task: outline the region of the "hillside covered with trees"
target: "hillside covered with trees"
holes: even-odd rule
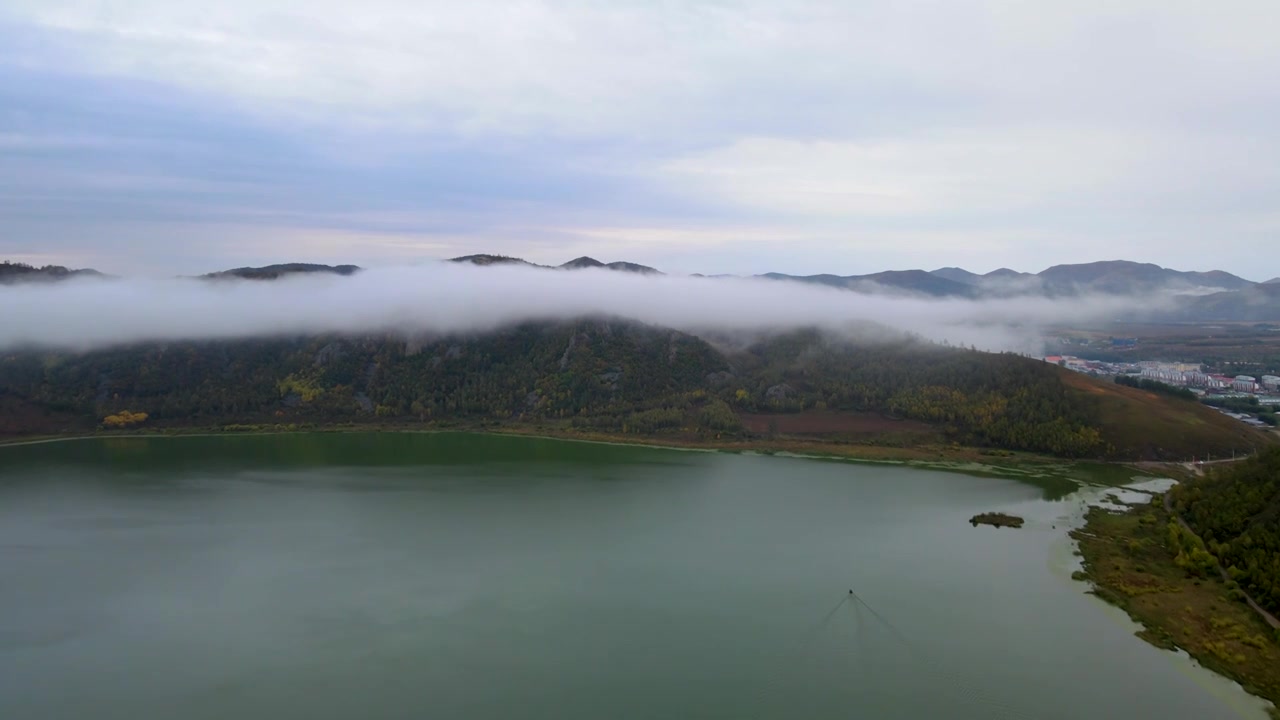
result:
[[[1206,477],[1179,487],[1175,494],[1175,506],[1234,580],[1261,605],[1273,613],[1280,613],[1280,449],[1270,449],[1242,462],[1216,470]]]
[[[86,353],[15,352],[0,356],[0,434],[50,434],[99,427],[207,427],[223,425],[363,422],[550,425],[623,435],[677,435],[688,438],[752,438],[742,417],[868,416],[928,423],[933,440],[1073,457],[1173,457],[1222,452],[1267,442],[1267,437],[1197,404],[1080,378],[1060,368],[1019,356],[944,347],[900,336],[856,343],[808,330],[743,340],[699,337],[627,321],[588,319],[573,322],[528,323],[491,333],[442,337],[327,337],[140,344]],[[1148,436],[1130,420],[1117,421],[1119,411],[1173,418],[1191,429],[1175,438]],[[125,424],[107,418],[146,418]]]

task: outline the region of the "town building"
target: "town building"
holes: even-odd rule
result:
[[[1237,375],[1231,383],[1231,388],[1236,391],[1248,393],[1256,392],[1259,387],[1255,377],[1244,375]]]
[[[1184,385],[1187,381],[1183,372],[1173,369],[1161,367],[1144,367],[1141,373],[1141,378],[1153,380],[1174,385]]]

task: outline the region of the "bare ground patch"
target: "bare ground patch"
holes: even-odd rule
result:
[[[820,411],[782,414],[746,413],[740,415],[744,428],[754,434],[775,433],[789,435],[855,436],[896,435],[931,435],[935,433],[935,429],[923,422],[891,418],[875,413]]]

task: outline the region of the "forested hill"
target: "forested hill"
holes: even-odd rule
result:
[[[925,428],[916,441],[943,442],[1041,452],[1070,457],[1183,457],[1263,444],[1268,438],[1201,405],[1084,379],[1052,365],[1014,355],[947,348],[907,339],[866,343],[837,340],[813,331],[797,331],[733,346],[629,321],[593,319],[549,324],[529,323],[488,334],[410,339],[395,337],[319,337],[223,342],[144,344],[82,354],[16,353],[0,356],[0,434],[68,432],[100,426],[197,426],[382,421],[399,423],[504,423],[564,425],[617,434],[747,438],[760,434],[760,417],[780,418],[779,432],[825,432],[825,441],[845,442],[850,417],[881,419],[887,435],[903,428]],[[1152,422],[1151,415],[1177,423],[1179,433]]]
[[[1273,613],[1280,613],[1280,449],[1271,449],[1240,463],[1215,471],[1207,477],[1177,488],[1175,495],[1177,508],[1233,578],[1261,605]]]

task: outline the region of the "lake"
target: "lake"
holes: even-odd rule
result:
[[[877,465],[462,434],[324,434],[94,439],[0,448],[0,717],[10,720],[69,718],[557,718],[1120,718],[1263,718],[1262,704],[1226,681],[1134,637],[1132,623],[1069,578],[1077,564],[1065,532],[1097,490],[1053,500],[1039,487],[1009,480]],[[1022,530],[970,527],[968,517],[992,509],[1027,517]]]

